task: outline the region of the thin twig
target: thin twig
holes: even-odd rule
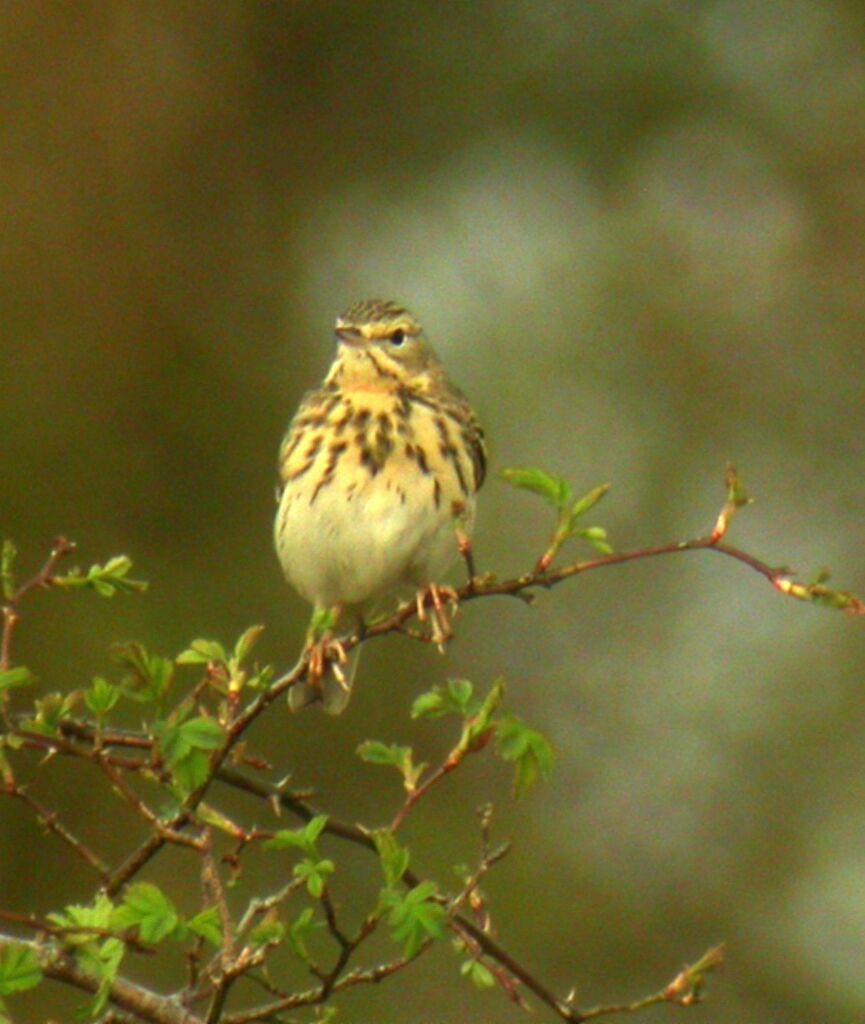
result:
[[[425,794],[455,769],[461,763],[468,749],[456,748],[422,783],[409,791],[403,804],[397,812],[390,825],[390,831],[395,834],[399,829],[412,809]]]
[[[54,541],[49,557],[37,573],[18,588],[5,603],[3,609],[3,629],[0,641],[0,671],[8,670],[11,664],[12,641],[15,627],[19,619],[17,608],[21,600],[33,589],[50,586],[53,580],[56,567],[62,559],[75,550],[75,543],[61,536]]]
[[[56,813],[45,808],[29,795],[24,787],[16,786],[5,790],[12,796],[21,800],[35,813],[39,821],[46,830],[56,835],[71,847],[77,855],[87,863],[100,877],[103,881],[107,879],[110,873],[108,865],[83,843],[79,840],[60,822]]]

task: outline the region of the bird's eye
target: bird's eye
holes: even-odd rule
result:
[[[404,342],[406,336],[405,332],[402,328],[398,328],[390,333],[389,338],[392,344],[399,346]]]

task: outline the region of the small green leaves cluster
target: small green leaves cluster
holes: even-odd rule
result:
[[[309,895],[319,900],[325,892],[328,877],[335,871],[334,861],[321,857],[316,843],[327,822],[327,816],[319,815],[312,818],[306,825],[299,829],[278,831],[273,838],[265,842],[264,850],[297,850],[305,855],[293,868],[293,877],[303,883]]]
[[[245,631],[229,651],[215,640],[196,639],[174,659],[147,650],[138,642],[115,644],[110,653],[121,671],[117,682],[95,676],[88,688],[63,695],[51,692],[34,703],[34,714],[23,722],[25,729],[52,736],[60,734],[63,722],[81,702],[94,718],[99,733],[108,728],[111,716],[122,699],[152,707],[151,734],[155,742],[152,757],[154,767],[167,770],[174,796],[181,799],[201,786],[208,776],[213,752],[221,749],[227,738],[224,722],[230,720],[231,710],[243,688],[259,690],[268,684],[273,675],[270,667],[249,666],[248,658],[263,629],[257,625]],[[185,696],[175,696],[178,668],[185,666],[206,666],[206,677]],[[0,673],[0,691],[29,684],[33,678],[28,668],[17,666]]]
[[[552,767],[552,750],[545,738],[502,707],[504,688],[500,681],[493,684],[485,695],[476,695],[473,684],[467,679],[450,679],[445,685],[436,687],[418,697],[412,706],[412,717],[436,719],[451,715],[461,720],[458,740],[440,766],[432,770],[424,763],[416,763],[411,747],[369,740],[358,747],[358,755],[367,763],[384,765],[394,768],[400,775],[407,795],[405,804],[390,827],[372,833],[385,881],[376,914],[385,916],[392,939],[401,945],[404,958],[411,959],[431,942],[445,937],[450,910],[448,901],[431,881],[414,882],[406,890],[405,884],[410,862],[410,851],[398,842],[395,833],[408,811],[427,790],[459,765],[467,755],[482,750],[492,742],[500,758],[515,765],[514,787],[518,796],[540,779],[548,777]],[[461,971],[478,986],[487,986],[494,980],[488,969],[474,958]]]
[[[407,889],[400,884],[409,868],[411,852],[398,842],[392,830],[382,829],[372,833],[385,881],[380,894],[376,915],[385,915],[391,938],[402,947],[402,954],[407,960],[416,956],[427,943],[444,937],[446,933],[447,910],[435,884],[430,881],[421,882]]]
[[[413,751],[411,747],[394,744],[386,744],[380,741],[368,740],[361,743],[357,749],[358,756],[367,763],[393,766],[402,777],[404,789],[410,793],[416,790],[418,781],[427,767],[426,763],[415,764],[413,758]]]
[[[415,957],[426,944],[445,937],[448,914],[439,897],[436,883],[424,880],[406,892],[390,888],[383,889],[381,895],[381,905],[387,914],[387,922],[392,939],[402,946],[403,958],[410,959]]]
[[[400,845],[390,829],[381,829],[372,834],[379,856],[385,881],[377,905],[367,919],[367,927],[372,928],[381,918],[386,921],[392,939],[401,946],[403,958],[409,959],[417,955],[427,943],[445,937],[447,910],[434,882],[424,882],[406,889],[402,884],[409,861],[409,851]],[[324,815],[316,815],[301,828],[281,829],[263,845],[265,850],[292,850],[304,855],[293,867],[292,873],[296,882],[304,886],[310,897],[321,900],[327,896],[328,881],[335,868],[334,861],[321,856],[318,847],[318,840],[329,819]],[[311,965],[311,958],[307,942],[310,931],[320,926],[313,907],[305,907],[288,931],[288,938],[295,953]],[[281,939],[286,932],[281,926],[278,935]]]
[[[537,468],[513,468],[502,471],[503,478],[513,486],[537,494],[556,510],[556,525],[548,547],[537,563],[535,572],[545,572],[548,568],[565,542],[572,537],[583,539],[602,555],[612,554],[612,549],[607,540],[606,530],[599,526],[581,527],[578,522],[609,492],[610,484],[603,484],[595,487],[581,497],[576,498],[572,486],[564,478]]]
[[[496,748],[499,756],[505,761],[514,765],[514,789],[518,795],[523,793],[541,780],[547,780],[551,775],[554,757],[549,741],[538,731],[528,726],[516,716],[504,715],[496,724]]]
[[[64,575],[51,571],[40,574],[19,590],[15,573],[15,563],[18,552],[15,543],[7,537],[0,548],[0,590],[5,601],[10,602],[21,596],[21,592],[37,585],[58,587],[65,590],[90,589],[105,597],[111,597],[118,593],[130,593],[145,591],[148,585],[146,581],[131,578],[132,560],[126,555],[113,556],[104,565],[94,564],[85,572],[76,567]],[[62,557],[75,549],[75,544],[62,538],[57,541],[48,565],[53,566]]]
[[[130,578],[128,574],[132,568],[132,561],[127,555],[113,557],[103,565],[93,564],[86,573],[76,568],[64,575],[57,575],[52,578],[52,585],[65,590],[84,589],[92,589],[102,597],[112,597],[116,594],[140,592],[146,590],[148,585],[146,581]]]
[[[244,630],[230,651],[217,641],[210,639],[195,639],[176,659],[177,665],[201,665],[207,667],[214,685],[232,701],[236,701],[244,689],[260,690],[266,687],[274,675],[270,666],[248,665],[249,658],[264,629],[260,624]]]
[[[483,989],[492,988],[495,984],[495,978],[489,969],[479,960],[474,958],[466,959],[461,965],[460,973],[470,981],[476,988]]]
[[[33,705],[33,716],[24,720],[24,727],[30,731],[48,736],[59,735],[63,720],[69,716],[80,699],[80,692],[74,691],[64,695],[57,692],[50,692],[43,697],[36,700]]]
[[[143,644],[133,641],[113,645],[111,653],[114,661],[124,672],[119,684],[119,689],[123,696],[140,704],[156,704],[157,715],[161,715],[164,711],[175,675],[174,662],[169,658],[148,651]]]
[[[202,939],[219,948],[223,940],[219,917],[216,907],[210,906],[188,919],[183,919],[169,898],[154,884],[147,882],[137,882],[128,887],[120,904],[115,908],[111,919],[112,927],[119,930],[133,929],[142,943],[157,944],[166,939],[187,943],[192,935]]]
[[[51,567],[64,555],[75,549],[73,544],[63,539],[58,541],[45,568],[36,576],[19,588],[16,580],[15,567],[17,548],[13,541],[7,537],[0,548],[0,591],[10,610],[29,590],[50,586],[64,589],[89,588],[108,598],[117,593],[128,593],[145,590],[148,583],[128,577],[133,564],[127,556],[116,556],[103,565],[95,564],[85,573],[75,568],[65,575],[57,575]],[[0,670],[0,705],[8,703],[10,690],[32,684],[35,677],[27,667],[21,665],[11,666],[7,663]],[[4,633],[11,629],[8,618],[4,625]],[[8,654],[8,648],[4,643],[4,654]]]
[[[413,718],[439,718],[450,714],[462,718],[462,729],[459,741],[450,757],[482,749],[492,738],[497,755],[503,760],[514,765],[514,792],[518,797],[537,782],[548,779],[552,771],[554,756],[550,743],[541,733],[530,727],[521,718],[503,709],[504,685],[498,680],[484,697],[476,696],[472,682],[466,679],[449,679],[445,685],[436,687],[418,697],[413,704],[411,713]]]
[[[386,888],[396,890],[410,865],[410,854],[408,849],[400,844],[391,829],[378,829],[371,834],[373,838],[385,881]]]
[[[54,941],[73,954],[79,967],[98,982],[98,989],[88,1012],[94,1017],[103,1012],[129,943],[133,942],[137,945],[155,946],[168,939],[185,944],[202,940],[218,947],[223,943],[218,914],[215,907],[209,907],[192,917],[184,919],[164,892],[151,882],[138,882],[129,886],[120,902],[115,904],[106,894],[100,894],[90,906],[70,905],[61,912],[49,914],[47,919],[53,927]],[[27,977],[32,981],[34,974],[32,962]]]

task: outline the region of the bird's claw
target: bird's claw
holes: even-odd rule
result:
[[[340,686],[347,692],[349,685],[342,667],[347,661],[347,654],[341,641],[333,637],[332,633],[326,633],[318,639],[307,644],[306,653],[308,660],[308,683],[321,691],[323,678],[328,667]]]
[[[457,592],[452,586],[431,584],[427,588],[418,591],[416,597],[417,616],[420,622],[426,622],[429,617],[430,622],[432,642],[436,644],[440,652],[444,654],[444,645],[453,635],[449,614],[445,606],[445,602],[450,602],[455,612],[458,607],[459,597]],[[432,611],[427,611],[428,603]]]

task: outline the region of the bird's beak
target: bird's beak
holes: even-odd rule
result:
[[[358,345],[362,340],[362,333],[355,327],[338,321],[335,330],[335,334],[338,341],[351,345]]]

